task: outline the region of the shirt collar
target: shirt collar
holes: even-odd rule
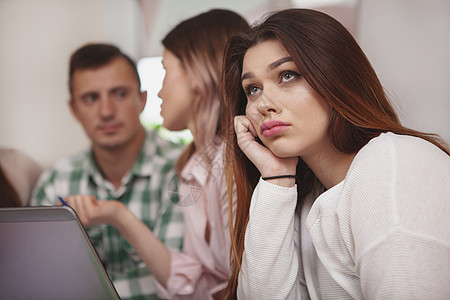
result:
[[[145,131],[145,137],[137,158],[129,172],[122,178],[121,185],[126,186],[134,176],[142,177],[151,176],[151,172],[153,163],[152,161],[154,157],[153,153],[155,152],[155,145],[151,143],[151,139],[149,131]],[[95,161],[94,155],[92,147],[91,147],[87,154],[88,158],[86,168],[89,175],[92,180],[99,186],[104,185],[108,182],[100,171]]]
[[[196,152],[191,157],[185,166],[180,174],[182,179],[187,182],[194,180],[203,187],[206,182],[207,178],[209,174],[209,167],[207,163],[200,154]]]
[[[215,168],[214,163],[219,152],[219,147],[221,147],[220,140],[214,140],[209,147],[205,147],[202,152],[196,152],[193,154],[180,174],[183,180],[187,181],[194,180],[203,187],[208,179],[208,178],[212,172],[212,168]]]

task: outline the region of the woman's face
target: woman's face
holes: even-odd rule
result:
[[[158,94],[158,96],[162,99],[161,110],[161,114],[163,118],[163,126],[172,131],[177,131],[189,128],[192,121],[192,108],[194,96],[192,82],[186,70],[182,65],[181,60],[168,49],[164,49],[162,64],[163,64],[166,73],[163,82],[162,87]]]
[[[251,47],[246,53],[243,60],[242,85],[247,97],[246,115],[254,127],[260,139],[276,156],[283,157],[301,156],[306,161],[319,157],[321,152],[331,145],[326,133],[329,122],[329,107],[321,96],[313,90],[300,73],[296,65],[282,44],[275,40],[268,40]]]

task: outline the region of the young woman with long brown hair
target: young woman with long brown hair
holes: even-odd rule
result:
[[[229,182],[235,181],[237,186],[237,212],[232,236],[233,264],[227,298],[252,299],[444,299],[450,294],[450,200],[450,162],[448,145],[435,135],[422,133],[402,126],[383,89],[370,63],[350,33],[332,17],[316,11],[304,9],[290,9],[274,13],[250,31],[230,39],[225,55],[223,75],[223,102],[226,109],[225,121],[235,125],[228,134],[226,158]]]

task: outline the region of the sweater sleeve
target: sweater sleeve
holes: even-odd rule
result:
[[[260,179],[251,199],[249,222],[246,229],[242,264],[238,280],[237,294],[239,299],[300,299],[300,284],[298,280],[298,258],[294,244],[294,221],[297,196],[296,186],[288,188],[275,185]]]

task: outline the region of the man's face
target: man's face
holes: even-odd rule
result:
[[[128,62],[123,58],[116,58],[108,64],[95,69],[82,69],[74,71],[72,82],[72,98],[69,103],[72,112],[83,127],[85,131],[92,143],[94,148],[98,147],[107,150],[114,150],[120,148],[125,147],[136,139],[142,127],[139,116],[146,104],[146,92],[140,92],[138,83]]]

